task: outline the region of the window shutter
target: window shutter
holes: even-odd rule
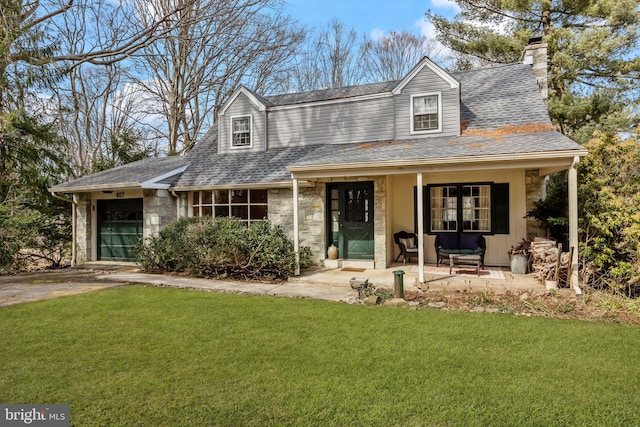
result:
[[[496,234],[509,234],[509,183],[501,183],[499,184],[494,184],[492,188],[492,216],[493,232]]]

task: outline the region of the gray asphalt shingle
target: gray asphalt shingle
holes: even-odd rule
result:
[[[521,63],[489,68],[451,73],[461,84],[461,125],[464,130],[463,135],[455,137],[431,137],[397,141],[355,141],[349,144],[324,144],[302,147],[291,147],[257,152],[217,153],[217,133],[215,126],[205,134],[193,150],[184,157],[163,159],[148,159],[89,176],[54,187],[57,192],[83,186],[124,185],[133,182],[142,182],[187,164],[187,169],[174,180],[173,187],[180,190],[221,186],[285,183],[292,181],[287,166],[314,166],[330,164],[361,163],[439,159],[450,157],[481,156],[509,154],[523,154],[550,151],[582,150],[581,146],[551,128],[551,122],[530,67]],[[398,85],[399,81],[379,83],[310,92],[258,97],[268,107],[332,100],[390,92]],[[489,131],[502,130],[509,126],[521,126],[517,133]]]

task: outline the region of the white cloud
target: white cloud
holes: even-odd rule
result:
[[[385,34],[384,30],[377,28],[373,28],[375,29],[371,30],[370,36],[373,41],[377,41],[383,37],[385,36]]]
[[[450,0],[431,0],[431,3],[434,8],[443,9],[448,8],[453,9],[456,13],[460,11],[460,7],[454,2]]]

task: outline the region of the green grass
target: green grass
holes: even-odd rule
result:
[[[0,403],[70,403],[72,425],[121,426],[167,426],[364,425],[387,426],[462,425],[467,426],[640,425],[640,330],[639,326],[500,315],[371,307],[306,300],[209,293],[150,287],[129,287],[0,309]]]

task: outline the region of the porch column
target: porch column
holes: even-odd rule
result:
[[[298,200],[298,180],[295,178],[293,178],[293,210],[294,232],[294,248],[296,260],[296,264],[295,275],[298,276],[300,275],[300,268],[299,264],[300,260],[299,249],[299,223]]]
[[[424,245],[423,202],[423,175],[420,171],[417,175],[417,214],[418,222],[417,220],[418,248],[418,279],[420,283],[424,283]]]
[[[573,161],[568,173],[568,205],[569,225],[569,245],[574,248],[572,259],[569,261],[572,268],[572,273],[569,279],[570,285],[578,295],[582,293],[579,286],[578,275],[579,270],[578,259],[578,196],[577,173],[577,169],[580,159],[577,155]]]

